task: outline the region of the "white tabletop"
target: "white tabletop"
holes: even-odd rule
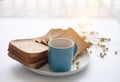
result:
[[[79,29],[77,29],[77,25],[80,21],[79,19],[55,18],[47,18],[43,19],[35,18],[1,18],[0,21],[0,62],[1,60],[0,69],[0,82],[120,82],[120,54],[116,55],[115,56],[114,51],[119,50],[120,50],[120,38],[119,34],[120,29],[120,25],[116,20],[112,19],[93,19],[91,20],[92,26],[88,27],[89,31],[93,31],[92,30],[99,32],[101,35],[106,37],[106,36],[111,38],[111,40],[107,45],[109,48],[108,52],[106,57],[102,59],[95,54],[100,54],[98,53],[93,48],[93,52],[94,53],[90,54],[90,59],[88,67],[82,71],[76,74],[68,76],[58,77],[53,77],[41,75],[34,73],[24,68],[24,66],[9,57],[8,57],[7,53],[8,53],[7,49],[8,49],[8,42],[14,39],[29,38],[41,36],[48,32],[50,28],[63,27],[63,28],[72,27],[78,32],[79,32]]]

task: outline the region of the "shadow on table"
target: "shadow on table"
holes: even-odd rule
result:
[[[19,79],[23,81],[24,80],[26,82],[40,82],[40,81],[44,82],[42,81],[47,82],[73,82],[77,80],[81,81],[83,77],[84,78],[87,74],[89,69],[89,65],[83,70],[75,74],[70,75],[66,76],[62,76],[56,77],[58,76],[55,77],[51,76],[47,76],[34,73],[35,72],[30,71],[20,64],[19,63],[17,67],[16,64],[12,69],[13,73],[14,71],[15,76],[19,78]]]

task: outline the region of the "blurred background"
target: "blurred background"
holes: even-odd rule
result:
[[[120,0],[0,0],[0,17],[36,17],[40,18],[47,17],[69,17],[78,18],[82,17],[97,18],[113,18],[113,16],[116,20],[120,21]]]

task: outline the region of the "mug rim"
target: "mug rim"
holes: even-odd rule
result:
[[[74,42],[70,39],[66,38],[53,38],[49,40],[48,45],[48,46],[59,49],[65,49],[70,48],[74,46]],[[58,39],[62,40],[60,39],[67,40],[72,43],[71,44],[71,45],[67,47],[58,47],[51,44],[51,41],[58,40],[60,40]]]

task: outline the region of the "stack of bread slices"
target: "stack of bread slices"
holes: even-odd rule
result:
[[[28,67],[33,68],[41,68],[39,67],[43,66],[48,63],[48,43],[49,39],[55,38],[59,38],[63,37],[64,38],[68,38],[74,41],[77,45],[78,49],[76,55],[75,54],[74,59],[76,59],[76,57],[80,55],[81,52],[85,50],[85,49],[89,47],[89,46],[75,31],[71,28],[69,28],[65,30],[61,29],[52,29],[45,35],[41,37],[34,38],[28,39],[21,39],[13,40],[9,42],[8,55],[13,59],[14,59],[19,62]]]

